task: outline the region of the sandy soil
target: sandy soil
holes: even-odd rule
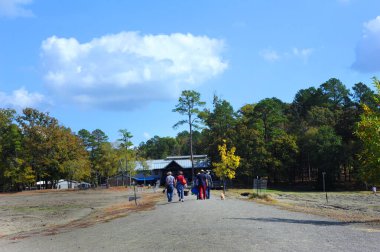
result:
[[[127,215],[130,211],[144,210],[153,208],[158,200],[163,197],[161,192],[154,193],[152,189],[137,192],[137,196],[142,197],[137,200],[138,206],[135,205],[135,201],[129,198],[134,196],[134,192],[125,188],[109,188],[111,189],[81,190],[51,190],[29,191],[11,194],[0,194],[0,237],[12,236],[16,239],[39,233],[50,234],[61,232],[77,227],[84,227],[115,218]]]

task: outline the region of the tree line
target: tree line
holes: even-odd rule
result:
[[[224,145],[235,148],[235,154],[240,157],[240,166],[236,171],[234,184],[251,185],[254,177],[266,177],[271,184],[302,184],[312,186],[321,186],[322,172],[326,172],[327,186],[376,184],[380,182],[380,131],[380,88],[378,79],[373,79],[377,93],[363,83],[356,83],[350,91],[339,79],[332,78],[319,86],[298,90],[292,102],[286,103],[277,98],[267,98],[255,103],[249,103],[235,110],[227,100],[214,96],[211,108],[204,109],[205,102],[201,101],[199,92],[184,90],[174,111],[186,115],[180,103],[197,98],[198,102],[192,111],[193,121],[196,127],[180,132],[174,137],[164,137],[156,136],[132,148],[132,134],[124,129],[119,130],[121,138],[115,143],[110,143],[108,137],[100,128],[91,132],[85,129],[75,132],[61,124],[47,113],[31,108],[24,109],[20,115],[11,109],[0,109],[0,190],[4,191],[21,189],[33,185],[37,181],[51,181],[52,185],[60,179],[87,181],[95,185],[103,184],[108,178],[117,174],[134,175],[137,160],[147,170],[146,159],[160,159],[174,155],[209,154],[210,164],[221,162],[218,147]],[[186,120],[180,120],[175,126],[184,124]]]
[[[240,158],[240,166],[236,171],[235,184],[251,185],[254,178],[265,177],[273,185],[287,185],[302,184],[306,186],[321,187],[322,183],[322,172],[326,173],[326,182],[329,187],[354,186],[362,187],[367,185],[380,183],[380,102],[379,98],[380,92],[379,82],[375,77],[373,81],[376,92],[363,83],[356,83],[350,91],[339,79],[331,78],[319,86],[299,90],[291,103],[284,102],[277,98],[266,98],[256,103],[246,104],[236,111],[227,100],[214,96],[211,108],[200,110],[204,103],[198,102],[199,107],[196,116],[203,122],[203,128],[192,133],[194,140],[194,149],[196,154],[207,154],[212,162],[221,162],[218,148],[226,142],[229,147],[236,148],[236,153]],[[185,137],[189,139],[191,135],[187,132],[181,132],[174,138],[161,138],[157,136],[140,145],[139,149],[145,153],[145,158],[162,158],[169,154],[180,154],[179,147],[188,148],[183,143]],[[195,92],[184,91],[178,102],[199,100],[199,94]]]

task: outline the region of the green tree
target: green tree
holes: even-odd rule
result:
[[[205,137],[207,151],[210,158],[215,161],[219,159],[219,154],[217,150],[217,146],[223,143],[224,138],[228,143],[232,143],[235,137],[236,115],[232,107],[228,101],[221,99],[214,94],[213,105],[213,110],[211,111],[207,109],[202,112],[201,116],[204,121],[207,128],[202,132]]]
[[[26,163],[26,166],[30,166],[35,173],[37,180],[44,180],[45,182],[52,181],[59,178],[59,160],[56,159],[56,155],[59,150],[57,146],[60,139],[56,137],[56,132],[60,130],[58,120],[52,117],[48,113],[44,113],[32,108],[27,108],[23,110],[23,114],[17,117],[16,119],[20,126],[23,134],[23,149],[24,159]]]
[[[99,170],[101,177],[103,177],[106,181],[108,187],[108,183],[109,177],[114,176],[117,172],[119,161],[119,159],[116,151],[109,142],[102,143],[101,148],[101,150],[102,154],[99,161]]]
[[[322,186],[322,172],[327,172],[327,181],[330,186],[332,186],[334,182],[339,175],[340,165],[342,161],[340,156],[342,149],[342,141],[341,137],[337,135],[332,127],[328,126],[323,126],[319,128],[310,128],[306,134],[308,140],[304,146],[307,151],[308,149],[310,164],[316,172],[319,185]]]
[[[84,147],[85,145],[86,150],[91,151],[92,147],[92,137],[91,133],[87,130],[86,129],[82,129],[78,131],[78,137],[82,140]]]
[[[293,116],[299,120],[299,119],[304,118],[306,117],[308,112],[311,108],[315,106],[322,107],[325,102],[325,98],[323,96],[322,90],[320,89],[316,89],[315,87],[311,87],[307,89],[302,89],[297,92],[293,101],[291,105],[291,110],[293,114]]]
[[[347,99],[348,99],[349,91],[344,85],[341,81],[335,78],[331,78],[320,86],[320,90],[321,89],[323,94],[327,99],[330,104],[335,108],[342,106],[346,103]]]
[[[262,172],[261,176],[266,175],[270,175],[269,179],[276,183],[280,178],[280,174],[277,173],[283,169],[280,159],[280,154],[275,152],[279,147],[281,140],[288,139],[286,130],[287,123],[287,119],[285,112],[286,105],[280,100],[276,98],[269,99],[265,99],[256,104],[251,115],[254,118],[251,118],[252,128],[257,131],[256,137],[260,137],[262,139],[255,142],[261,144],[256,146],[255,155],[257,155],[256,160],[256,165]]]
[[[22,142],[23,140],[21,131],[17,125],[13,123],[15,119],[16,112],[14,110],[6,109],[0,109],[0,187],[3,191],[8,190],[20,189],[26,184],[33,182],[33,177],[25,176],[27,168],[23,159]]]
[[[314,106],[310,108],[310,109],[307,113],[306,121],[307,121],[308,126],[314,127],[318,127],[326,125],[333,126],[331,127],[335,126],[335,119],[334,114],[329,108],[323,107]]]
[[[23,134],[23,153],[25,161],[25,169],[31,169],[36,175],[37,180],[49,181],[54,183],[63,177],[71,179],[76,178],[85,178],[88,170],[88,155],[82,142],[70,129],[60,125],[57,119],[50,117],[48,113],[44,113],[31,108],[27,108],[23,110],[23,115],[19,116],[17,120],[21,127]],[[77,163],[74,168],[75,161]],[[80,177],[78,174],[82,174]]]
[[[353,86],[353,94],[351,95],[354,102],[358,109],[362,109],[362,105],[364,104],[372,109],[377,109],[376,98],[378,99],[378,95],[366,85],[360,82]]]
[[[194,181],[194,173],[193,150],[193,129],[197,129],[200,128],[199,123],[201,122],[199,116],[200,112],[201,112],[199,108],[205,105],[205,102],[200,100],[200,95],[198,92],[191,90],[184,90],[179,98],[178,103],[172,111],[180,114],[181,115],[186,116],[186,119],[178,122],[172,127],[177,128],[182,125],[187,124],[189,125],[190,139],[190,155],[192,167],[192,181]]]
[[[90,142],[91,144],[90,158],[91,166],[91,177],[93,184],[97,185],[101,183],[102,177],[101,178],[102,171],[101,162],[102,156],[104,153],[102,149],[102,145],[108,142],[108,137],[103,131],[99,129],[95,129],[95,130],[91,132]]]
[[[267,144],[269,142],[278,135],[281,135],[285,127],[286,120],[286,116],[284,114],[284,103],[276,98],[268,98],[263,100],[256,104],[254,108],[253,115],[256,119],[255,122],[255,126],[262,134],[264,140]]]
[[[89,154],[81,138],[73,133],[69,128],[61,127],[59,131],[56,132],[55,138],[60,139],[57,142],[57,147],[56,158],[59,163],[60,178],[65,178],[68,180],[76,180],[80,181],[85,180],[89,180],[91,175],[91,166],[89,158]]]
[[[254,109],[254,104],[247,104],[242,107],[238,112],[236,127],[236,139],[234,144],[237,148],[237,153],[241,158],[241,163],[236,175],[238,180],[246,185],[252,183],[254,177],[258,175],[263,176],[267,176],[266,170],[266,166],[264,161],[267,157],[268,153],[265,147],[265,143],[261,133],[256,127],[254,127],[256,119],[253,115]]]
[[[134,157],[132,160],[132,156],[130,152],[129,154],[129,147],[133,146],[133,143],[129,140],[134,136],[126,129],[120,129],[119,132],[121,136],[121,138],[117,140],[120,141],[120,148],[125,150],[125,158],[124,162],[125,166],[125,170],[129,173],[129,182],[130,186],[132,182],[132,177],[134,174],[134,170],[135,166]]]
[[[145,143],[140,144],[139,149],[140,153],[143,153],[142,157],[143,156],[150,159],[163,159],[167,157],[167,156],[179,154],[178,150],[178,145],[175,138],[169,137],[164,137],[154,136],[154,137],[150,139]]]
[[[190,135],[189,131],[185,130],[183,131],[178,133],[176,137],[175,138],[176,144],[175,149],[173,153],[176,155],[189,155],[190,151]],[[206,148],[204,145],[204,133],[196,130],[193,130],[192,138],[193,140],[193,145],[192,143],[193,149],[193,153],[203,154]]]
[[[296,140],[296,137],[288,134],[283,134],[272,141],[269,147],[270,152],[272,160],[270,168],[270,174],[273,178],[274,182],[278,181],[277,180],[277,175],[281,178],[287,178],[288,182],[295,182],[295,178],[296,176],[295,171],[295,167],[299,150]]]
[[[176,137],[176,144],[177,142],[176,150],[177,148],[176,153],[179,155],[188,155],[190,152],[190,133],[186,130],[183,131],[178,133]],[[194,143],[194,135],[194,130],[193,133],[193,141]],[[193,143],[193,148],[195,148],[194,144]]]

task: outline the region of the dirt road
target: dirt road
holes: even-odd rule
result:
[[[137,212],[133,212],[125,217],[115,219],[84,228],[77,228],[53,235],[37,235],[27,238],[14,240],[3,237],[0,241],[0,251],[377,251],[380,246],[380,229],[370,227],[355,223],[346,223],[327,218],[296,212],[291,212],[271,206],[229,198],[223,201],[215,197],[207,201],[198,201],[192,196],[187,197],[185,202],[168,203],[164,201],[164,196],[160,194],[161,199],[154,210]]]

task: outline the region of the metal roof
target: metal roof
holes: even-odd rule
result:
[[[167,159],[151,160],[147,160],[146,163],[148,165],[148,169],[151,170],[158,170],[165,169],[171,162],[175,162],[176,163],[184,169],[188,169],[192,167],[190,158],[186,159],[180,158],[174,158],[168,159],[169,157]],[[208,168],[209,166],[209,161],[207,158],[207,155],[198,155],[203,157],[205,156],[206,158],[202,159],[198,159],[194,160],[194,168]],[[142,170],[143,168],[142,164],[140,162],[136,162],[136,170]],[[177,156],[180,157],[189,157],[187,156]]]

